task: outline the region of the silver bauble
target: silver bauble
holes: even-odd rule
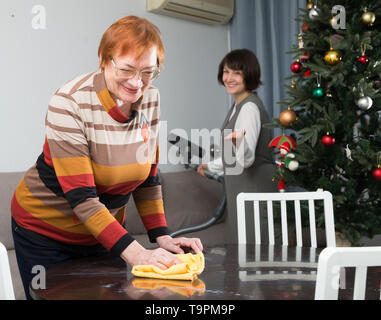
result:
[[[367,110],[371,108],[373,103],[373,101],[370,97],[366,96],[363,96],[359,98],[356,103],[361,110]]]
[[[311,20],[315,20],[319,15],[319,10],[316,5],[309,11],[309,17]]]
[[[288,165],[288,169],[291,171],[295,171],[297,170],[299,166],[299,162],[295,160],[291,160]]]

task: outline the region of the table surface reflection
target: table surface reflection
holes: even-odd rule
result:
[[[193,281],[151,279],[134,277],[131,273],[131,268],[119,258],[108,256],[86,258],[73,260],[59,265],[46,271],[46,289],[30,289],[33,299],[63,300],[129,300],[142,299],[149,300],[180,299],[205,300],[314,300],[318,256],[322,249],[298,247],[260,245],[225,245],[225,246],[206,248],[204,252],[205,260],[205,270]],[[380,299],[380,284],[381,268],[369,268],[368,275],[369,286],[374,288],[367,291],[366,299]],[[339,299],[352,299],[353,291],[353,272],[349,268],[345,273],[343,289],[339,290]]]

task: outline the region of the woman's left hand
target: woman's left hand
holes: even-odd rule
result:
[[[228,135],[223,139],[228,140],[232,140],[233,143],[235,147],[239,147],[240,144],[246,133],[246,130],[242,129],[240,130],[238,130],[234,131]]]
[[[181,248],[183,247],[188,248],[194,253],[202,252],[203,248],[202,244],[199,238],[188,238],[184,237],[174,238],[168,235],[164,235],[157,238],[156,240],[159,246],[162,248],[177,254],[183,254],[184,252],[185,251]]]

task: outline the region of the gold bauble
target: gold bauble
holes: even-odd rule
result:
[[[329,20],[329,24],[333,27],[333,23],[335,22],[335,18],[333,17],[332,16]]]
[[[290,109],[289,109],[282,111],[280,114],[279,119],[282,125],[287,127],[293,122],[296,120],[296,115],[294,111]]]
[[[307,9],[310,10],[313,8],[314,4],[312,2],[308,1],[307,5]]]
[[[368,25],[372,25],[374,22],[376,18],[375,14],[374,13],[370,11],[367,11],[363,13],[361,18],[362,18],[363,23],[367,24]]]
[[[342,59],[342,57],[340,51],[334,50],[331,47],[330,49],[326,54],[324,58],[325,61],[328,65],[333,66],[340,62]]]

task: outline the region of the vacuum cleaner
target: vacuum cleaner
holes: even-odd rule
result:
[[[208,171],[204,171],[205,176],[210,179],[217,181],[222,184],[222,191],[221,198],[216,208],[215,208],[213,216],[208,220],[201,224],[180,229],[170,234],[171,237],[176,237],[184,234],[203,230],[211,226],[219,219],[224,215],[226,204],[226,195],[223,175],[219,175],[212,173]],[[187,169],[191,169],[197,171],[198,165],[191,163],[191,158],[195,156],[202,159],[205,154],[205,150],[201,147],[195,144],[188,140],[177,135],[171,133],[168,138],[169,142],[178,148],[177,154],[181,156],[183,161],[184,167]],[[209,151],[214,158],[215,150],[214,144],[212,145]]]

